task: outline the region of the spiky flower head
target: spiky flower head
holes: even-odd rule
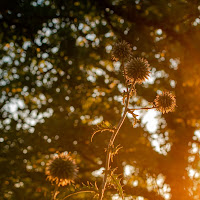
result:
[[[134,82],[140,84],[148,78],[150,73],[150,68],[147,60],[143,58],[134,58],[130,60],[125,67],[125,75],[127,80],[130,84]]]
[[[156,109],[162,112],[162,113],[166,113],[174,111],[174,109],[176,106],[176,100],[175,95],[174,95],[170,92],[168,91],[163,92],[162,94],[158,95],[157,96],[155,100],[154,99],[155,105],[158,108]]]
[[[58,186],[65,186],[65,185],[73,183],[77,175],[78,169],[74,159],[70,156],[70,154],[59,153],[59,154],[53,157],[54,158],[50,160],[47,165],[46,170],[47,179],[53,183],[55,182]]]
[[[112,56],[113,60],[117,61],[119,60],[123,61],[121,60],[129,59],[131,57],[132,51],[130,44],[125,41],[121,41],[123,42],[118,42],[114,44],[112,52]]]

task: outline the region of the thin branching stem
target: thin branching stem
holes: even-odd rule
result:
[[[158,108],[154,106],[153,107],[149,107],[139,108],[127,109],[131,111],[140,110],[148,110]]]
[[[126,89],[127,87],[127,83],[126,76],[124,63],[124,59],[123,58],[121,63],[122,67],[121,67],[123,71],[124,80]]]
[[[95,193],[95,191],[87,190],[85,191],[81,191],[70,194],[66,196],[65,196],[63,200],[67,199],[68,197],[73,196],[77,194],[84,193]]]
[[[56,198],[59,192],[58,189],[59,188],[58,185],[56,185],[53,192],[52,199],[52,200],[56,200]]]
[[[102,200],[104,195],[105,190],[107,183],[107,179],[109,174],[110,166],[111,156],[111,152],[110,150],[120,129],[126,117],[126,115],[128,111],[128,107],[130,98],[130,94],[132,90],[135,86],[135,83],[133,83],[128,91],[128,87],[127,90],[127,94],[125,107],[124,112],[118,124],[116,129],[113,133],[111,137],[107,148],[106,163],[105,168],[105,172],[100,192],[99,199],[100,200]]]

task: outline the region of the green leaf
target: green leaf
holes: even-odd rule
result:
[[[116,170],[113,170],[110,175],[110,184],[117,190],[119,194],[122,198],[123,200],[124,198],[124,194],[122,186],[120,182],[121,182],[121,178],[118,177],[121,175],[114,174],[114,171]]]
[[[62,195],[58,197],[58,199],[63,200],[68,199],[72,196],[83,193],[92,193],[94,194],[93,198],[97,197],[99,194],[99,190],[97,186],[96,182],[93,184],[88,181],[85,185],[84,182],[81,187],[78,187],[74,186],[73,191],[71,188],[63,193],[62,194]],[[63,195],[64,193],[64,197]]]

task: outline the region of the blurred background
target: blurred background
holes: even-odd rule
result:
[[[132,126],[133,120],[130,115],[125,121],[115,142],[123,146],[113,163],[113,167],[118,167],[116,173],[121,174],[123,187],[126,200],[163,200],[167,199],[176,200],[200,200],[200,165],[199,158],[200,130],[200,24],[200,0],[194,0],[58,0],[8,0],[0,2],[0,130],[0,199],[17,200],[30,200],[51,199],[51,191],[55,188],[46,180],[45,167],[47,162],[55,152],[71,152],[76,159],[79,171],[76,181],[77,186],[88,181],[95,182],[100,186],[102,179],[101,173],[105,164],[105,154],[104,149],[107,145],[111,134],[106,132],[95,135],[92,144],[90,140],[94,127],[103,122],[114,125],[118,123],[122,110],[123,77],[120,68],[120,62],[112,62],[111,57],[112,45],[117,41],[125,40],[131,44],[135,57],[145,57],[151,65],[151,78],[141,85],[137,85],[137,96],[131,99],[131,107],[150,106],[156,95],[162,91],[169,90],[176,94],[177,106],[175,112],[164,115],[157,111],[145,111],[137,112],[139,120],[134,128]],[[115,189],[108,188],[104,199],[111,200],[120,199]],[[69,199],[92,199],[92,194],[80,194]],[[60,189],[64,198],[71,186],[67,186]]]

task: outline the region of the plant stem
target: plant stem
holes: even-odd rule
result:
[[[125,87],[128,88],[127,83],[126,76],[124,63],[124,59],[122,59],[121,66],[121,67],[123,71],[124,80],[125,84]]]
[[[157,107],[152,106],[154,107],[149,107],[139,108],[127,109],[131,111],[140,110],[147,110],[157,108]]]
[[[102,184],[101,188],[101,192],[99,196],[99,200],[102,200],[104,195],[105,189],[107,184],[107,180],[109,173],[110,168],[111,154],[110,148],[111,148],[120,129],[126,117],[126,115],[128,111],[128,107],[130,98],[130,94],[135,85],[135,83],[133,83],[128,91],[128,87],[127,89],[127,93],[125,109],[123,114],[119,122],[115,131],[112,135],[109,142],[107,149],[106,162],[105,169],[105,173]]]
[[[53,192],[52,196],[52,200],[56,200],[56,196],[58,195],[59,191],[58,190],[58,186],[56,185]]]
[[[70,194],[63,198],[65,199],[62,200],[64,200],[71,196],[82,193],[95,193],[95,191],[91,191],[87,190],[89,191],[81,191]]]

